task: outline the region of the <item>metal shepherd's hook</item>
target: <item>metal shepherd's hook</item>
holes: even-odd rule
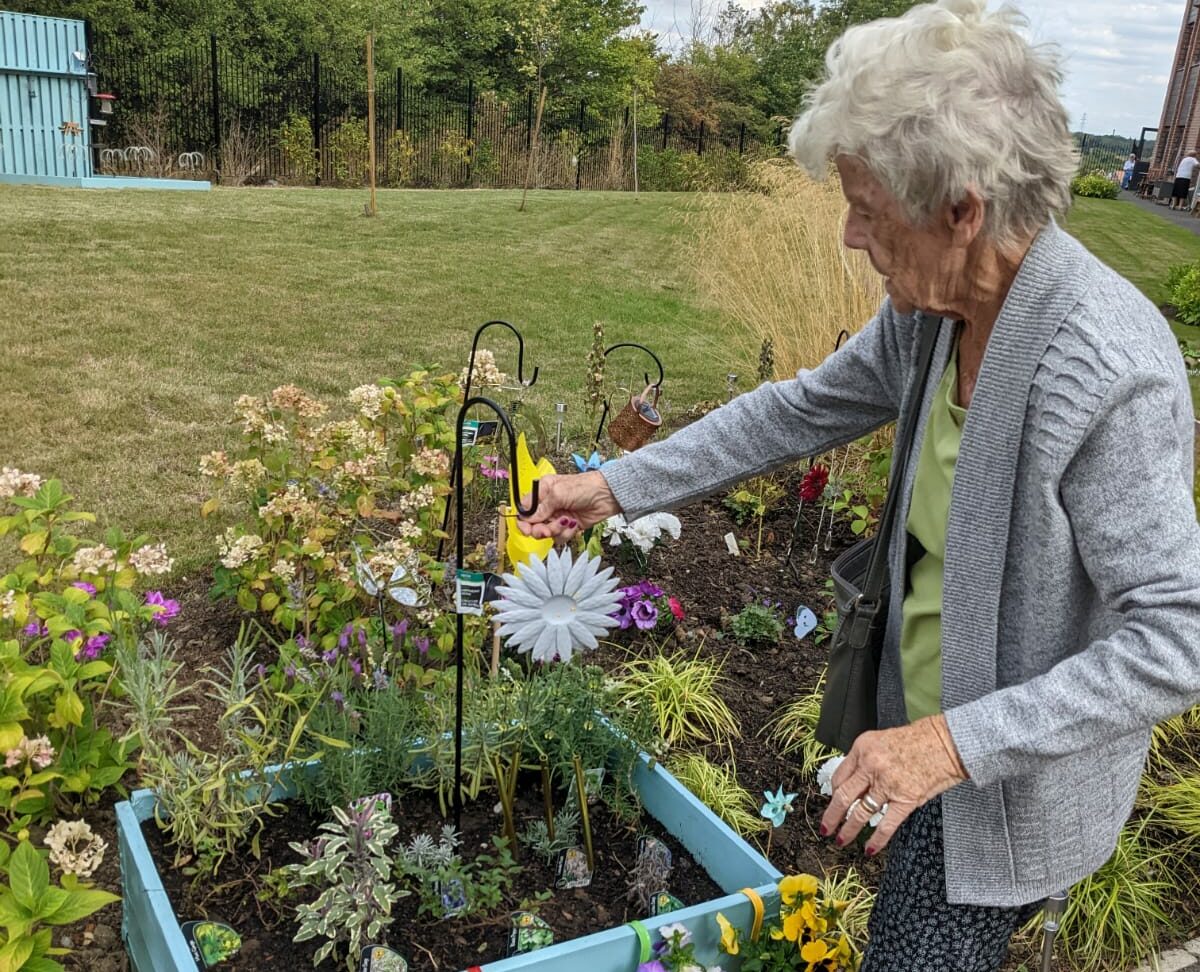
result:
[[[482,406],[489,409],[497,416],[508,437],[510,465],[509,474],[517,516],[529,516],[538,508],[539,484],[535,479],[531,484],[530,505],[526,508],[521,502],[523,494],[517,457],[517,437],[508,415],[499,404],[485,397],[467,397],[460,409],[455,427],[460,443],[467,413],[473,406]],[[462,801],[462,727],[464,668],[464,614],[456,609],[456,701],[455,724],[455,760],[453,802],[455,829],[461,831]],[[464,504],[462,467],[463,452],[460,448],[456,453],[453,472],[458,473],[455,480],[456,552],[455,569],[461,569],[464,561],[464,529],[463,516]]]
[[[636,348],[644,352],[651,357],[657,366],[658,374],[658,380],[652,383],[648,372],[644,372],[645,383],[647,387],[652,387],[660,391],[665,375],[662,363],[656,354],[647,347],[641,344],[632,342],[622,342],[611,345],[602,353],[605,359],[613,351],[622,348]],[[610,397],[606,397],[603,405],[602,412],[592,445],[594,449],[598,447],[610,409]]]
[[[516,336],[518,344],[517,379],[527,389],[536,384],[540,369],[535,366],[530,378],[526,380],[523,373],[524,342],[523,335],[510,323],[500,320],[491,320],[480,326],[475,333],[472,343],[464,387],[464,401],[470,399],[475,360],[481,335],[488,329],[495,326],[506,328]],[[458,471],[462,449],[460,428],[451,470],[451,487],[458,481]],[[445,534],[452,508],[447,504],[443,519],[442,533]],[[439,539],[436,557],[439,562],[442,558],[444,547],[444,537]]]

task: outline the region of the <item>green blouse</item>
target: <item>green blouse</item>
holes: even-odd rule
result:
[[[914,481],[912,499],[906,525],[910,547],[921,554],[910,569],[908,592],[903,600],[900,654],[907,714],[910,721],[941,712],[941,620],[946,531],[952,487],[966,410],[955,403],[957,384],[957,345],[934,396]]]

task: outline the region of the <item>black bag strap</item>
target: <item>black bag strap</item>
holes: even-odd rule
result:
[[[880,604],[887,577],[888,556],[901,492],[912,447],[912,443],[930,372],[935,344],[941,329],[941,319],[931,320],[926,319],[917,358],[917,376],[913,401],[915,411],[895,446],[899,450],[879,527],[873,546],[860,598],[864,606]]]

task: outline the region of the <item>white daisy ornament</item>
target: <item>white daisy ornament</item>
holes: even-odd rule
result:
[[[504,585],[499,588],[500,599],[495,619],[500,623],[499,634],[521,653],[529,653],[538,661],[568,661],[573,653],[597,647],[599,638],[618,625],[613,615],[622,598],[616,589],[619,583],[611,567],[600,569],[600,561],[585,554],[574,562],[570,550],[559,552],[551,550],[543,561],[533,557],[521,565],[518,573],[503,574]]]

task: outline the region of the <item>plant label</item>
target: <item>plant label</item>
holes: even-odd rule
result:
[[[454,878],[446,882],[436,882],[435,887],[436,892],[439,896],[442,907],[444,919],[453,918],[467,911],[467,899],[465,889],[461,880]]]
[[[593,805],[600,799],[605,773],[605,767],[598,767],[585,770],[584,777],[584,788],[588,804]]]
[[[463,422],[461,445],[466,446],[472,446],[481,441],[494,437],[498,428],[498,421],[467,420]]]
[[[724,536],[724,541],[729,553],[734,556],[740,556],[741,552],[735,534],[731,531]]]
[[[456,573],[455,602],[456,613],[463,614],[482,615],[486,583],[484,574],[458,569]]]
[[[664,889],[657,892],[652,896],[651,905],[651,917],[669,913],[674,911],[681,910],[684,906],[682,902]]]
[[[408,972],[408,963],[398,952],[386,945],[368,945],[362,948],[360,955],[359,972]]]
[[[813,611],[807,607],[801,605],[797,610],[795,623],[794,634],[797,639],[801,639],[816,629],[818,622],[816,617]]]
[[[509,935],[507,955],[510,957],[538,950],[554,943],[554,933],[548,924],[537,915],[527,911],[515,912],[511,917],[511,927]]]
[[[670,873],[673,865],[672,853],[665,843],[657,838],[650,836],[644,836],[639,838],[637,846],[637,870],[645,872],[657,872],[665,875]]]
[[[574,846],[559,852],[556,868],[556,887],[560,889],[580,888],[589,886],[594,875],[588,865],[586,850],[580,846]]]
[[[204,920],[184,922],[180,927],[193,959],[200,968],[205,969],[212,968],[232,957],[240,950],[242,943],[240,936],[232,927],[221,922]]]

